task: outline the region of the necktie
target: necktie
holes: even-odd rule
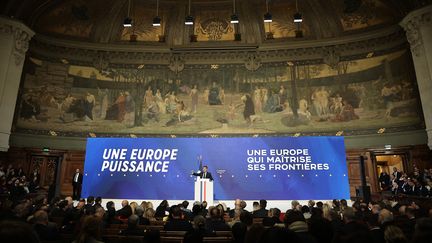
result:
[[[203,178],[206,178],[206,174],[205,172]]]

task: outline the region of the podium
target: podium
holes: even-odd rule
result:
[[[200,202],[207,201],[207,205],[209,205],[210,206],[214,204],[213,191],[213,182],[208,179],[197,178],[195,182],[195,187],[194,200]]]

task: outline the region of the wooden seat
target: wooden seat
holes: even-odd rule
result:
[[[152,221],[151,220],[150,225],[165,225],[165,221],[161,220],[157,220],[156,221]]]
[[[103,237],[103,241],[106,243],[120,243],[120,236],[118,235],[111,235],[105,234]]]
[[[256,224],[262,224],[263,220],[263,218],[253,218],[253,223]]]
[[[143,243],[144,241],[144,236],[121,236],[117,239],[120,240],[117,242],[122,243]]]
[[[64,217],[52,217],[51,220],[52,222],[56,223],[57,227],[57,228],[61,228],[63,225]]]
[[[232,231],[215,231],[215,235],[217,236],[226,237],[232,237]]]
[[[160,233],[161,236],[175,236],[184,237],[187,232],[185,231],[167,231],[161,230]]]
[[[182,236],[161,236],[160,238],[160,242],[163,243],[183,243],[184,237]]]
[[[228,243],[232,242],[232,237],[216,236],[214,237],[204,237],[203,239],[203,243]]]

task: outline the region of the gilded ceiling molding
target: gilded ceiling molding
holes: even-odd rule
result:
[[[29,48],[29,41],[35,34],[32,30],[22,23],[12,19],[0,17],[0,33],[4,34],[13,35],[14,42],[13,53],[15,60],[15,64],[18,66],[22,64],[25,57],[26,53]]]
[[[371,51],[377,53],[396,48],[405,48],[406,40],[403,30],[398,25],[379,30],[343,37],[318,40],[295,40],[266,43],[250,48],[234,43],[222,43],[218,44],[210,43],[197,43],[186,48],[171,48],[161,43],[135,44],[105,44],[82,42],[59,39],[38,35],[32,43],[30,49],[32,54],[39,58],[50,60],[56,60],[67,59],[69,63],[80,65],[93,65],[101,54],[109,61],[109,65],[135,66],[143,64],[148,65],[162,65],[176,67],[181,61],[182,65],[223,64],[237,64],[242,65],[254,54],[258,55],[261,64],[276,62],[318,60],[322,62],[330,57],[334,63],[335,59],[345,60],[349,56],[363,56]],[[181,59],[177,60],[174,56],[181,53]],[[338,56],[331,56],[331,52]]]

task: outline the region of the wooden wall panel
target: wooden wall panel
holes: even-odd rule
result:
[[[60,191],[62,195],[72,195],[72,178],[74,174],[76,169],[80,169],[81,173],[84,169],[85,151],[69,151],[65,153],[63,158],[60,178]]]
[[[50,151],[50,153],[42,153],[40,149],[24,148],[10,148],[8,152],[4,153],[0,153],[0,161],[6,167],[9,163],[13,163],[15,167],[21,166],[25,171],[29,171],[31,155],[37,154],[42,155],[58,155],[63,157],[60,170],[60,180],[59,184],[60,188],[60,192],[62,196],[67,196],[72,194],[72,178],[74,173],[77,168],[83,171],[85,156],[85,151]],[[365,160],[366,182],[371,188],[372,193],[378,192],[378,176],[376,172],[375,164],[371,157],[371,153],[372,149],[350,149],[346,151],[346,156],[351,197],[356,196],[356,190],[361,184],[360,163],[359,158],[361,154],[367,159]],[[420,169],[427,168],[432,168],[432,153],[426,145],[422,146],[415,146],[407,148],[403,148],[409,155],[408,171],[413,169],[411,168],[415,163]]]

